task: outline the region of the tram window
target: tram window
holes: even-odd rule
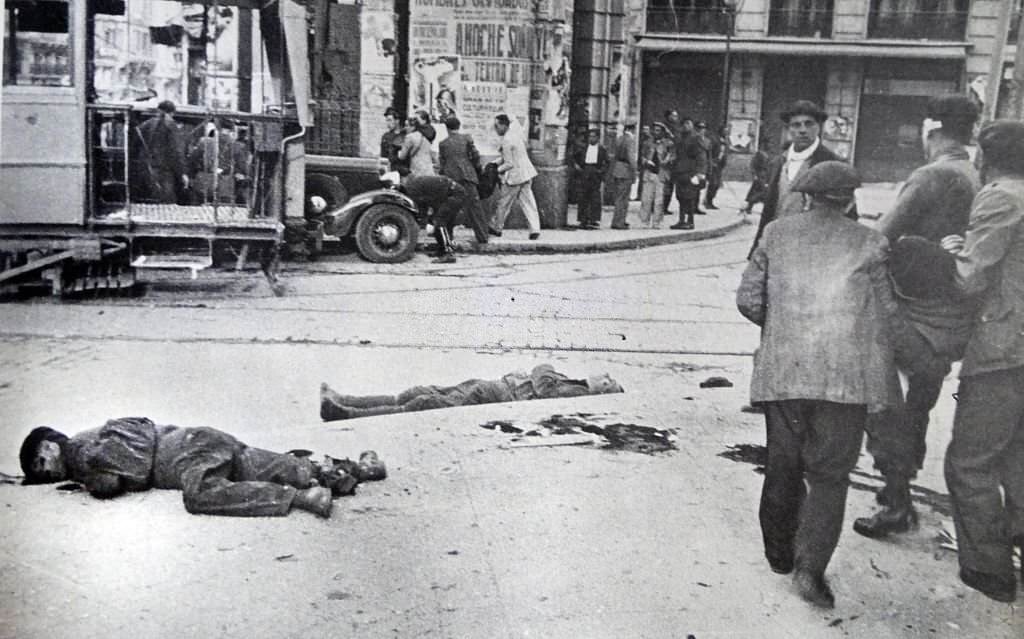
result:
[[[72,86],[71,43],[69,28],[69,2],[60,0],[6,0],[4,17],[3,82],[7,85]]]

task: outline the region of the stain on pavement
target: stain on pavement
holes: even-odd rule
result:
[[[528,438],[538,438],[588,434],[597,437],[598,449],[631,452],[652,455],[677,450],[674,433],[670,430],[664,430],[637,424],[617,422],[605,425],[598,422],[614,417],[614,415],[596,415],[589,413],[578,413],[570,415],[557,414],[543,419],[536,423],[534,428],[525,425],[521,428],[507,421],[498,420],[479,424],[482,428],[515,434],[521,433]],[[516,438],[512,441],[521,441],[523,438]]]

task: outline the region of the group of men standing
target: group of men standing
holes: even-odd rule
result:
[[[821,145],[819,134],[824,115],[813,102],[796,102],[783,116],[792,145],[769,165],[765,208],[736,299],[740,312],[763,329],[755,360],[750,399],[766,413],[768,456],[760,512],[766,557],[773,571],[793,575],[799,594],[813,604],[830,608],[835,601],[823,574],[839,539],[850,472],[856,463],[864,434],[886,485],[876,495],[882,509],[855,522],[855,531],[873,539],[914,529],[917,518],[911,502],[910,482],[923,465],[928,418],[954,362],[963,358],[952,439],[944,461],[959,546],[960,578],[965,584],[1000,602],[1014,601],[1017,585],[1012,561],[1013,545],[1024,546],[1024,291],[1024,123],[1001,121],[985,126],[978,137],[980,174],[967,153],[979,112],[967,96],[953,95],[932,99],[921,128],[927,164],[910,175],[891,210],[872,229],[856,222],[855,190],[861,183],[856,171]],[[896,372],[908,379],[905,393]]]

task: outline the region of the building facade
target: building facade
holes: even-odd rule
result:
[[[810,99],[823,106],[829,117],[822,131],[825,144],[854,163],[868,181],[898,181],[921,162],[920,127],[928,97],[949,92],[972,92],[983,100],[993,53],[1005,39],[999,32],[1001,4],[1017,0],[729,0],[645,0],[640,19],[624,37],[635,76],[641,120],[645,125],[660,119],[669,107],[710,124],[727,124],[732,161],[727,177],[746,178],[746,158],[760,147],[777,153],[787,141],[779,114],[795,99]],[[1003,58],[1012,65],[1014,50],[1012,39]],[[1006,103],[1008,92],[1004,86],[1000,100]],[[728,66],[728,83],[722,82]]]

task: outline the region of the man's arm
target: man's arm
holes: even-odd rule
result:
[[[877,254],[870,267],[869,276],[883,321],[888,334],[892,337],[893,343],[897,343],[906,332],[908,328],[900,311],[893,289],[888,262],[890,246],[887,239],[879,248]]]
[[[970,295],[982,292],[990,285],[989,274],[991,268],[1002,261],[1024,217],[1024,211],[1021,207],[1021,203],[1004,191],[997,189],[985,189],[976,197],[962,250],[958,253],[956,281],[961,290]]]
[[[482,168],[480,155],[472,138],[467,136],[467,151],[470,162],[476,171],[479,173]]]
[[[737,290],[736,299],[737,308],[744,317],[759,326],[763,326],[766,316],[767,278],[768,258],[763,246],[758,246],[753,253],[742,276],[741,282]]]
[[[690,156],[694,161],[694,172],[698,175],[706,175],[708,170],[708,155],[704,147],[700,144],[699,140],[693,139],[690,146]]]
[[[398,151],[398,157],[401,161],[407,159],[413,148],[412,140],[413,136],[412,134],[409,134],[404,137],[401,147]]]
[[[451,146],[450,142],[447,138],[445,141],[439,144],[438,151],[438,173],[442,175],[447,175],[445,169],[447,161],[447,157],[451,151]]]
[[[890,242],[894,242],[914,227],[923,211],[930,211],[934,204],[931,191],[928,187],[928,180],[917,173],[913,173],[901,189],[894,206],[880,218],[874,229],[883,234]]]

